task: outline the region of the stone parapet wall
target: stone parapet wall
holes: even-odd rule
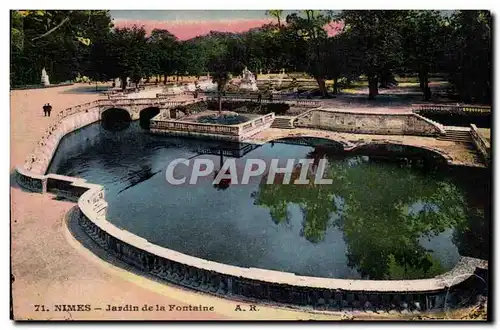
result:
[[[96,243],[119,258],[145,272],[176,284],[204,292],[233,298],[273,302],[283,304],[330,310],[355,309],[382,310],[424,310],[444,308],[447,294],[449,303],[455,292],[451,288],[473,276],[476,267],[485,267],[479,260],[463,257],[453,270],[438,277],[429,279],[384,281],[317,278],[255,268],[244,268],[222,264],[190,256],[155,245],[140,237],[121,229],[106,221],[104,216],[97,214],[93,203],[100,203],[99,195],[88,190],[79,200],[80,211],[76,214],[78,223]],[[470,276],[456,276],[457,273]]]
[[[254,268],[244,268],[219,263],[183,254],[179,252],[155,245],[140,237],[117,227],[105,219],[107,204],[105,200],[104,189],[101,185],[91,184],[82,179],[54,174],[44,175],[51,159],[62,137],[72,131],[99,120],[99,109],[93,102],[84,106],[76,107],[65,112],[66,115],[50,128],[36,152],[30,158],[25,167],[16,169],[16,181],[24,188],[38,192],[52,191],[78,202],[77,220],[82,229],[99,245],[119,258],[143,271],[173,283],[204,292],[239,299],[256,300],[310,308],[332,310],[353,309],[418,311],[445,307],[445,300],[455,294],[453,288],[473,277],[477,268],[488,268],[481,260],[463,257],[454,269],[437,277],[428,279],[383,281],[369,280],[356,280],[312,277]],[[253,120],[253,125],[245,123],[229,128],[230,136],[239,138],[240,133],[251,134],[254,128],[267,127],[274,119],[274,113]]]
[[[491,150],[490,145],[481,135],[478,131],[478,130],[476,126],[477,125],[471,124],[471,128],[470,132],[473,143],[483,158],[487,163],[490,161],[490,154]]]
[[[34,152],[32,157],[25,165],[25,169],[32,171],[39,174],[44,174],[47,169],[60,141],[65,135],[78,129],[98,121],[100,116],[98,108],[91,108],[70,115],[58,121],[57,125],[52,126],[46,136],[42,139]]]
[[[352,112],[336,110],[320,109],[313,109],[296,117],[293,122],[295,127],[322,129],[343,132],[347,132],[364,134],[403,135],[436,136],[445,133],[442,125],[434,122],[417,114],[409,113],[392,114],[388,113],[383,114],[366,112]]]

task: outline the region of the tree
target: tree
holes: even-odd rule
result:
[[[287,16],[287,22],[291,30],[295,32],[295,36],[294,41],[299,48],[305,49],[305,54],[304,70],[313,76],[316,80],[321,93],[323,97],[327,97],[328,93],[325,81],[329,76],[329,68],[331,68],[330,61],[334,58],[332,54],[334,53],[333,44],[329,42],[327,34],[323,27],[332,20],[329,15],[318,11],[310,10],[304,10],[305,18],[295,13]]]
[[[214,60],[210,66],[210,71],[212,75],[212,81],[217,84],[218,97],[219,111],[219,115],[223,114],[222,113],[222,96],[225,92],[227,84],[230,79],[230,73],[225,63],[221,60]]]
[[[446,21],[439,11],[425,10],[411,10],[407,12],[402,29],[404,61],[404,67],[418,73],[420,87],[424,96],[424,100],[430,100],[429,75],[430,71],[437,68],[437,60],[444,55],[445,45],[447,34],[445,30],[446,26]]]
[[[459,94],[461,100],[468,102],[484,102],[491,103],[492,97],[492,69],[491,33],[492,21],[491,12],[478,10],[456,11],[450,18],[450,34],[449,41],[444,61],[444,65],[449,76],[449,80],[456,88]]]
[[[143,73],[140,69],[143,65],[147,48],[147,42],[145,28],[134,26],[130,28],[115,29],[111,34],[106,48],[109,67],[107,68],[109,76],[120,77],[122,84],[121,88],[125,89],[127,77],[134,75],[137,79],[137,75],[142,75]]]
[[[77,11],[51,10],[29,10],[27,11],[11,11],[11,33],[12,37],[11,50],[11,83],[20,85],[39,83],[41,70],[45,67],[49,73],[52,83],[72,79],[85,70],[89,64],[90,46],[108,34],[112,25],[108,11],[93,10]]]
[[[265,14],[273,17],[277,19],[278,27],[280,30],[281,28],[281,17],[283,10],[267,10]]]
[[[153,70],[151,70],[162,74],[164,78],[164,84],[166,84],[169,75],[173,75],[178,69],[178,67],[179,43],[177,38],[167,30],[159,29],[154,29],[151,34],[148,40],[150,48],[149,52],[152,56]]]
[[[401,54],[401,27],[404,21],[405,11],[383,10],[366,10],[362,11],[352,10],[343,10],[336,18],[344,22],[344,32],[350,40],[350,45],[357,45],[350,49],[351,68],[356,68],[357,73],[363,73],[367,75],[369,87],[369,99],[374,99],[378,93],[378,84],[381,73],[386,72],[392,68],[398,67],[402,61]]]

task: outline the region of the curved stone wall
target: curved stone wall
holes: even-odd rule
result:
[[[115,226],[105,219],[107,205],[104,194],[104,188],[97,184],[90,184],[81,179],[53,174],[43,175],[62,137],[72,131],[99,120],[98,111],[92,103],[75,111],[67,111],[44,138],[44,142],[31,157],[40,156],[40,160],[30,158],[23,168],[17,168],[16,178],[21,186],[36,192],[54,191],[78,202],[77,220],[82,229],[99,245],[119,258],[143,271],[173,283],[208,293],[224,296],[330,310],[353,309],[391,310],[420,310],[444,307],[446,297],[453,297],[455,288],[472,277],[477,268],[487,268],[487,262],[478,259],[462,257],[457,265],[449,272],[434,278],[414,280],[396,280],[388,281],[339,279],[310,277],[262,269],[237,267],[198,258],[155,245],[140,237]]]

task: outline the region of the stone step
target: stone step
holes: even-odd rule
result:
[[[470,133],[469,132],[457,131],[446,131],[445,135],[462,136],[470,136]]]
[[[438,140],[445,141],[462,142],[467,143],[471,143],[472,140],[469,138],[464,138],[446,137],[440,137],[436,139]]]
[[[291,121],[292,118],[288,118],[276,117],[273,122],[271,126],[273,128],[289,129],[293,128]]]

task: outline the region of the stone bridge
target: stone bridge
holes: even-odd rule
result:
[[[397,152],[403,146],[423,149],[431,152],[445,160],[450,165],[456,165],[476,167],[486,167],[479,159],[476,152],[470,149],[465,145],[451,141],[440,140],[434,137],[422,136],[394,135],[368,134],[361,134],[342,132],[336,132],[324,130],[307,128],[283,129],[275,128],[271,128],[254,135],[243,142],[262,144],[281,139],[302,137],[326,139],[338,143],[343,147],[344,151],[350,151],[355,152],[364,148],[370,148],[378,146],[388,146],[388,151],[393,150]]]
[[[192,101],[178,101],[170,100],[163,98],[138,98],[134,99],[130,98],[125,98],[121,99],[109,99],[99,100],[97,106],[99,109],[99,116],[102,120],[103,113],[110,109],[119,109],[127,111],[132,121],[140,118],[140,113],[145,110],[150,109],[157,109],[157,114],[163,110],[170,109],[177,106],[192,103]]]

